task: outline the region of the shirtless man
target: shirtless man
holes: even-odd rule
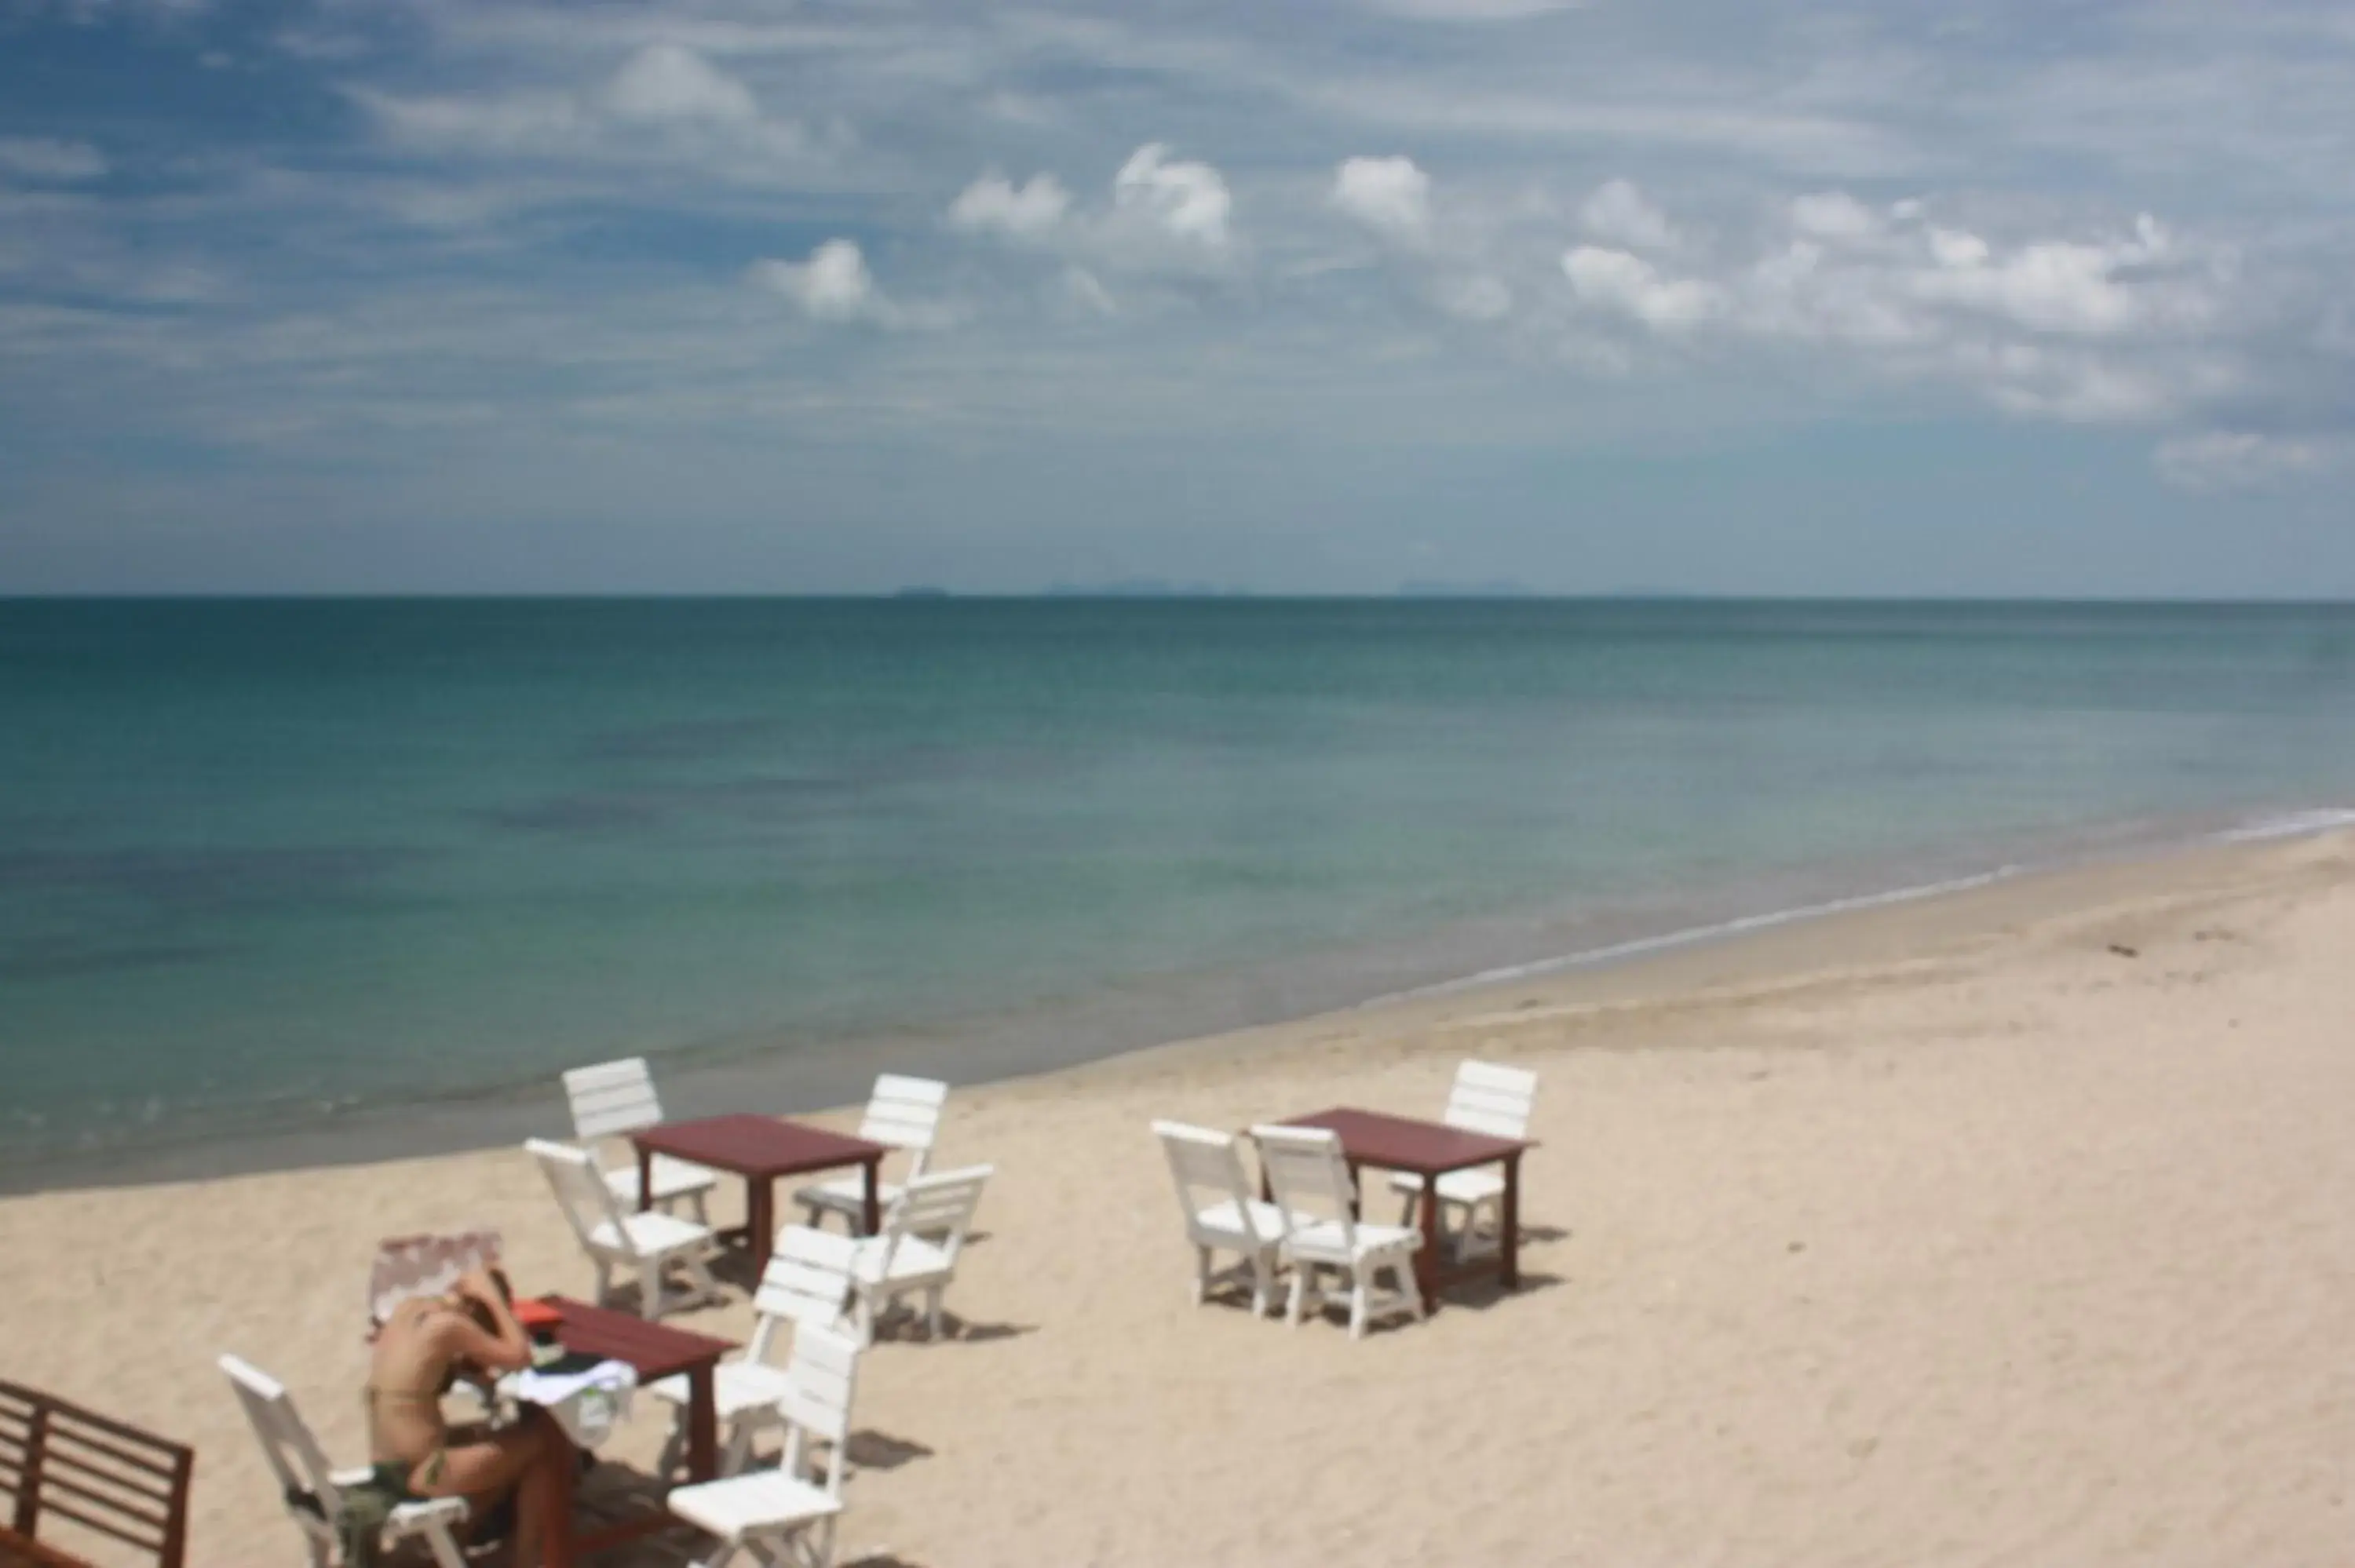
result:
[[[447,1296],[409,1298],[397,1306],[377,1333],[366,1392],[372,1457],[380,1483],[414,1497],[465,1497],[477,1521],[511,1488],[516,1494],[514,1568],[541,1568],[541,1522],[548,1488],[562,1478],[559,1467],[570,1462],[570,1446],[542,1412],[527,1407],[525,1420],[501,1429],[449,1429],[439,1402],[459,1374],[481,1381],[500,1371],[526,1369],[532,1360],[529,1340],[511,1311],[500,1283],[482,1271],[466,1274]]]

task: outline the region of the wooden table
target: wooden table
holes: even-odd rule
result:
[[[1477,1259],[1444,1267],[1437,1177],[1451,1171],[1502,1162],[1504,1181],[1498,1255],[1493,1265],[1505,1289],[1518,1288],[1518,1175],[1520,1156],[1532,1143],[1464,1130],[1444,1124],[1340,1107],[1306,1116],[1287,1118],[1279,1125],[1325,1128],[1337,1133],[1354,1181],[1360,1166],[1407,1172],[1422,1177],[1420,1224],[1424,1243],[1416,1255],[1416,1277],[1425,1303],[1434,1311],[1439,1306],[1439,1291],[1446,1286],[1490,1272],[1490,1260]]]
[[[747,1224],[744,1229],[755,1282],[765,1268],[774,1237],[773,1183],[777,1178],[856,1166],[863,1167],[865,1179],[862,1233],[872,1235],[879,1229],[878,1187],[879,1161],[891,1151],[887,1145],[773,1118],[747,1113],[661,1125],[631,1135],[638,1157],[642,1209],[650,1205],[652,1156],[657,1152],[744,1177],[747,1192]]]
[[[651,1322],[635,1316],[559,1297],[544,1299],[562,1316],[553,1334],[567,1351],[621,1361],[634,1367],[640,1387],[663,1378],[684,1374],[688,1384],[687,1464],[689,1482],[714,1479],[719,1472],[714,1373],[719,1356],[737,1348],[731,1341]],[[559,1484],[549,1489],[544,1531],[546,1568],[571,1568],[578,1557],[661,1531],[675,1522],[667,1513],[655,1512],[577,1537],[572,1531],[576,1471],[568,1445]]]

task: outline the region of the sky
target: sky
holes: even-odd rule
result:
[[[959,0],[0,0],[0,592],[1022,592],[1151,577],[1267,593],[1389,593],[1402,584],[1513,583],[1542,592],[2339,597],[2355,591],[2355,12],[2340,4],[2088,0],[1131,0],[1122,5]]]

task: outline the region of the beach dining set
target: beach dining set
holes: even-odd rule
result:
[[[943,1337],[943,1308],[991,1166],[929,1170],[948,1089],[936,1081],[883,1074],[856,1136],[751,1114],[666,1121],[645,1062],[632,1058],[564,1074],[575,1139],[527,1143],[596,1278],[592,1298],[517,1299],[516,1315],[535,1339],[535,1367],[499,1379],[491,1413],[538,1404],[581,1451],[593,1450],[642,1395],[668,1408],[669,1434],[656,1466],[663,1504],[591,1521],[577,1510],[575,1467],[544,1489],[543,1549],[550,1568],[685,1522],[719,1543],[702,1568],[737,1561],[830,1565],[849,1464],[851,1412],[862,1361],[882,1325],[921,1298],[930,1339]],[[1478,1061],[1462,1064],[1438,1121],[1342,1107],[1233,1131],[1155,1121],[1195,1258],[1193,1299],[1234,1286],[1257,1315],[1346,1306],[1353,1340],[1385,1315],[1427,1316],[1449,1286],[1476,1276],[1518,1286],[1519,1172],[1537,1084],[1532,1073]],[[369,1471],[334,1469],[282,1385],[237,1356],[218,1361],[257,1435],[315,1568],[355,1568],[381,1545],[414,1542],[441,1568],[464,1568],[465,1499],[389,1497],[365,1507]],[[370,1280],[370,1318],[379,1324],[406,1296],[442,1294],[467,1270],[497,1265],[499,1237],[479,1232],[388,1240]],[[711,1265],[734,1242],[751,1266],[753,1329],[745,1346],[662,1322],[666,1313],[720,1298]],[[707,1200],[725,1176],[745,1182],[745,1226],[714,1228]],[[1397,1219],[1367,1219],[1366,1171],[1386,1171]],[[775,1182],[790,1179],[799,1220],[777,1225]],[[628,1140],[633,1157],[609,1167],[597,1150],[614,1138]],[[780,1440],[774,1464],[755,1464],[754,1443],[768,1433]],[[638,1286],[624,1310],[614,1287],[624,1273]],[[896,1183],[881,1169],[895,1155],[906,1160]]]
[[[1165,1150],[1197,1263],[1193,1298],[1199,1305],[1217,1284],[1232,1283],[1247,1290],[1254,1315],[1273,1309],[1281,1274],[1289,1271],[1286,1319],[1296,1327],[1305,1308],[1337,1299],[1347,1306],[1351,1338],[1362,1338],[1371,1319],[1400,1312],[1425,1318],[1444,1288],[1462,1280],[1493,1274],[1505,1290],[1518,1287],[1519,1174],[1537,1086],[1534,1073],[1469,1060],[1459,1066],[1443,1118],[1438,1123],[1347,1107],[1252,1127],[1244,1137],[1164,1119],[1152,1125]],[[1396,1224],[1364,1219],[1360,1171],[1384,1170],[1402,1204]],[[1255,1192],[1244,1167],[1245,1139],[1257,1149],[1262,1175]],[[1225,1270],[1215,1266],[1220,1253],[1236,1258]]]
[[[990,1167],[927,1171],[947,1086],[894,1074],[880,1076],[857,1137],[751,1114],[666,1122],[643,1059],[576,1069],[563,1076],[577,1142],[527,1142],[596,1277],[593,1301],[554,1297],[517,1300],[516,1316],[535,1339],[535,1367],[498,1379],[493,1408],[539,1404],[578,1450],[593,1450],[642,1394],[670,1407],[670,1433],[655,1468],[668,1487],[661,1507],[591,1523],[578,1515],[575,1467],[557,1466],[560,1483],[545,1489],[544,1559],[553,1568],[686,1522],[719,1542],[704,1568],[719,1568],[745,1554],[761,1563],[829,1563],[848,1461],[850,1414],[862,1354],[904,1300],[920,1296],[933,1337]],[[218,1361],[244,1407],[316,1568],[345,1568],[375,1546],[416,1542],[440,1568],[464,1568],[465,1499],[399,1498],[368,1508],[368,1469],[336,1470],[280,1383],[237,1356]],[[406,1296],[442,1294],[468,1270],[497,1266],[498,1237],[483,1232],[389,1240],[380,1251],[370,1286],[371,1319],[379,1324]],[[753,1268],[753,1334],[746,1346],[661,1322],[665,1312],[720,1299],[710,1266],[729,1240],[741,1240]],[[748,1225],[725,1233],[709,1224],[708,1194],[730,1173],[745,1181]],[[826,1175],[791,1192],[805,1223],[774,1226],[775,1181]],[[594,1150],[614,1136],[630,1139],[635,1160],[607,1170]],[[770,1429],[783,1434],[776,1465],[752,1466],[752,1443]],[[636,1275],[635,1311],[610,1305],[621,1272]],[[905,1153],[904,1180],[884,1181],[882,1160]],[[838,1215],[850,1234],[823,1228]]]

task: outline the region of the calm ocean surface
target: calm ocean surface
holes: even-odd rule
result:
[[[553,1112],[556,1071],[620,1053],[653,1054],[675,1108],[717,1108],[711,1086],[764,1073],[768,1109],[854,1096],[879,1062],[932,1065],[960,1077],[1036,1066],[1774,909],[2355,802],[2355,609],[1695,602],[980,600],[882,601],[0,602],[0,1177],[21,1185],[61,1158],[225,1144],[357,1118],[421,1128],[502,1097]]]

